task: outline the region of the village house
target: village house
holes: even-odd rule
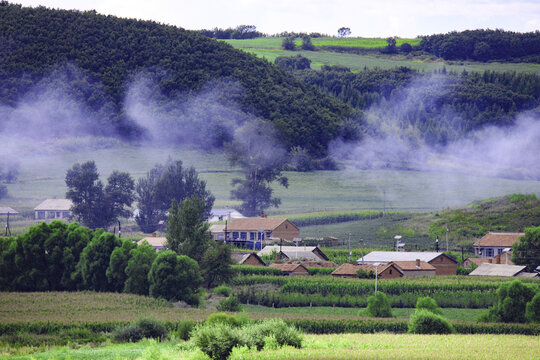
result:
[[[308,272],[307,268],[300,264],[282,264],[274,263],[269,266],[269,267],[278,269],[282,271],[283,275],[292,276],[304,275],[309,275],[309,270]]]
[[[472,265],[479,266],[484,263],[502,264],[509,265],[515,265],[511,260],[512,255],[512,251],[505,251],[492,258],[469,258],[465,259],[463,263],[463,268],[470,269]]]
[[[266,266],[265,262],[255,253],[253,252],[249,253],[243,252],[232,252],[231,257],[235,263],[239,265],[260,266]]]
[[[339,267],[333,272],[331,274],[332,276],[340,278],[358,278],[358,270],[362,269],[368,273],[373,270],[374,275],[377,271],[377,277],[381,279],[396,278],[402,277],[404,276],[402,271],[392,263],[386,264],[374,265],[376,264],[362,264],[364,265],[345,263]]]
[[[167,239],[166,237],[150,236],[151,237],[146,237],[138,241],[137,244],[140,245],[145,242],[146,242],[150,245],[157,251],[161,250],[166,248]]]
[[[71,209],[73,205],[72,201],[68,199],[56,199],[47,199],[34,208],[36,220],[47,219],[63,219],[72,216],[72,212]]]
[[[328,261],[329,259],[322,251],[321,249],[316,246],[290,246],[270,245],[265,247],[257,254],[260,256],[270,255],[274,254],[278,254],[278,259],[292,260],[313,261]]]
[[[293,223],[286,219],[278,218],[257,217],[255,218],[245,218],[233,219],[230,223],[226,223],[222,230],[222,233],[217,232],[218,227],[214,227],[213,233],[218,240],[223,233],[223,238],[228,242],[233,242],[240,246],[260,249],[263,242],[271,241],[277,241],[281,240],[290,241],[300,236],[300,231]]]
[[[473,276],[489,276],[512,277],[538,277],[539,273],[531,273],[527,271],[527,267],[525,266],[509,265],[501,264],[483,263],[475,269],[468,275]]]
[[[0,216],[9,215],[18,215],[19,213],[17,211],[10,207],[0,207]]]
[[[337,264],[331,261],[313,261],[305,260],[307,261],[295,260],[291,260],[286,263],[297,264],[301,264],[305,266],[307,268],[337,268],[338,266]]]
[[[372,251],[363,257],[357,260],[357,264],[381,264],[404,261],[414,261],[418,260],[426,262],[435,267],[437,276],[446,275],[457,275],[457,261],[444,253],[438,252],[410,252],[388,251]]]
[[[490,258],[500,254],[507,250],[511,250],[513,244],[519,241],[519,236],[524,236],[524,233],[509,233],[489,232],[479,240],[473,244],[476,256],[483,258]]]

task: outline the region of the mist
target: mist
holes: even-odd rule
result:
[[[500,177],[523,180],[540,180],[540,115],[536,112],[526,112],[517,115],[513,124],[503,127],[489,126],[470,132],[463,139],[457,136],[468,123],[461,115],[453,113],[444,108],[441,117],[449,124],[448,135],[449,140],[445,146],[433,142],[416,126],[411,125],[410,121],[418,107],[429,107],[440,97],[445,95],[445,87],[452,79],[441,74],[435,74],[426,78],[416,80],[409,86],[398,93],[388,101],[385,100],[365,111],[365,126],[369,135],[357,142],[345,142],[339,139],[331,143],[329,149],[332,158],[349,168],[362,169],[396,169],[461,173],[472,175]]]

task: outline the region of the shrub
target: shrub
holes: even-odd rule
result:
[[[217,360],[226,360],[234,347],[237,346],[242,345],[239,329],[231,327],[230,325],[222,323],[215,323],[210,325],[201,325],[196,327],[192,333],[192,340],[195,345],[212,359]]]
[[[490,308],[488,313],[482,317],[482,320],[510,322],[526,322],[525,312],[527,303],[532,300],[538,290],[537,284],[525,284],[517,279],[511,282],[501,284],[496,292],[496,298],[492,308]]]
[[[374,317],[393,317],[392,312],[389,300],[385,294],[381,292],[377,292],[372,296],[368,297],[367,301],[368,303],[367,310],[366,308],[367,313]]]
[[[174,332],[173,333],[174,336],[185,341],[189,340],[191,332],[194,328],[196,324],[194,321],[188,320],[183,320],[178,323]]]
[[[421,310],[426,310],[431,312],[434,314],[438,315],[442,315],[443,313],[442,309],[438,306],[435,300],[428,296],[424,297],[422,297],[417,300],[416,307],[416,311]]]
[[[540,292],[537,292],[536,294],[531,301],[527,303],[526,308],[526,319],[530,322],[540,322]]]
[[[162,322],[152,319],[144,318],[139,320],[135,323],[132,323],[128,325],[117,328],[113,333],[113,337],[116,341],[123,342],[137,342],[145,338],[150,338],[162,340],[168,334]]]
[[[425,334],[450,334],[455,332],[455,331],[451,323],[445,318],[440,315],[435,314],[425,309],[422,309],[415,312],[411,317],[408,327],[408,333]]]
[[[269,319],[243,327],[241,333],[243,343],[249,347],[256,347],[260,352],[265,346],[272,346],[271,343],[275,341],[279,347],[287,345],[299,348],[301,347],[302,339],[299,331],[293,326],[287,324],[281,319],[277,318],[275,319]]]
[[[357,277],[359,278],[366,279],[375,278],[375,273],[372,271],[374,270],[369,270],[369,272],[363,269],[359,269],[357,272]]]
[[[223,312],[218,312],[220,313],[215,313],[210,315],[206,321],[206,324],[211,325],[220,323],[221,324],[225,324],[230,326],[235,327],[239,326],[239,322],[237,318],[235,316],[227,314]]]
[[[227,298],[220,301],[220,302],[216,308],[219,311],[223,311],[238,312],[242,310],[242,308],[238,299],[236,296],[231,296]]]
[[[227,297],[230,296],[231,292],[231,288],[225,285],[220,285],[214,289],[214,293],[218,295],[222,295]]]

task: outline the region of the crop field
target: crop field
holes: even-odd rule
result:
[[[307,335],[303,335],[303,347],[299,349],[288,347],[276,350],[265,349],[259,352],[245,348],[235,348],[229,359],[236,360],[258,359],[262,360],[291,359],[343,360],[350,359],[460,359],[521,359],[526,360],[539,358],[540,338],[531,336],[507,335],[420,335],[378,333],[374,334]],[[137,343],[109,345],[97,347],[58,347],[23,355],[25,351],[29,352],[33,349],[3,349],[4,354],[22,354],[18,356],[9,356],[12,360],[33,359],[81,360],[92,359],[167,359],[174,360],[186,359],[199,360],[210,359],[190,344],[182,342],[169,342],[157,343],[148,339]]]
[[[312,38],[313,45],[317,46],[329,46],[352,47],[364,48],[368,49],[373,48],[384,48],[387,44],[386,39],[382,38],[348,38],[326,37],[321,37],[319,38]],[[280,48],[284,38],[282,37],[270,37],[264,38],[259,38],[240,40],[234,39],[222,40],[236,48],[248,48],[271,49],[276,49]],[[408,43],[412,45],[416,45],[420,44],[421,38],[399,38],[395,40],[398,47],[404,43]],[[296,45],[300,46],[302,42],[299,38],[296,41]]]
[[[502,63],[492,62],[488,63],[468,62],[447,62],[427,56],[418,57],[399,55],[390,56],[377,54],[359,55],[352,53],[343,53],[328,51],[288,51],[281,49],[282,38],[258,38],[243,40],[223,40],[237,48],[252,53],[273,63],[277,56],[295,56],[299,54],[311,60],[313,69],[318,69],[323,65],[338,65],[347,67],[354,71],[360,71],[366,68],[377,68],[388,69],[403,66],[411,68],[419,71],[430,72],[443,69],[460,73],[465,70],[469,72],[482,72],[486,70],[499,71],[532,72],[540,75],[540,64],[524,63]],[[331,46],[358,47],[357,43],[363,45],[359,47],[379,47],[375,45],[387,42],[383,39],[352,39],[330,38],[317,38],[311,40],[315,46]],[[411,41],[417,39],[397,39],[397,45],[401,45],[400,41]],[[298,41],[298,45],[302,42]]]

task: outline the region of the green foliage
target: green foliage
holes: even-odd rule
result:
[[[135,322],[127,325],[116,328],[113,333],[113,338],[119,342],[137,342],[145,338],[163,340],[167,335],[167,331],[164,326],[163,323],[154,319],[146,318],[141,318]]]
[[[527,265],[530,271],[534,271],[540,264],[540,226],[525,228],[525,235],[519,238],[519,242],[514,244],[512,254],[512,261],[518,265]]]
[[[128,173],[123,173],[116,170],[112,172],[107,181],[107,185],[104,190],[102,182],[99,179],[99,175],[94,161],[88,161],[82,164],[76,163],[72,168],[67,171],[65,180],[68,190],[65,197],[73,201],[72,214],[86,225],[94,229],[101,227],[105,228],[113,223],[121,216],[125,217],[131,214],[125,207],[130,207],[134,199],[134,181]]]
[[[215,310],[222,311],[237,312],[242,311],[242,307],[237,297],[235,296],[229,296],[228,298],[221,300]]]
[[[109,266],[106,271],[107,279],[113,291],[122,292],[125,286],[127,278],[126,270],[132,255],[132,251],[138,246],[129,239],[123,239],[120,247],[116,247],[112,252],[110,256]]]
[[[408,333],[425,334],[450,334],[455,333],[455,330],[451,323],[444,317],[436,314],[427,309],[423,309],[415,311],[411,318],[408,327]]]
[[[265,275],[282,276],[283,272],[278,269],[261,266],[239,265],[234,265],[233,268],[237,276],[261,275]]]
[[[373,270],[370,270],[369,272],[363,269],[359,269],[357,272],[357,277],[363,279],[373,279],[375,278],[375,274]]]
[[[387,298],[386,294],[379,291],[374,294],[375,295],[369,296],[367,300],[368,305],[366,309],[367,313],[375,317],[392,317],[392,311],[389,299]]]
[[[188,320],[183,320],[179,322],[178,322],[176,326],[176,328],[172,334],[173,335],[177,338],[187,341],[190,339],[192,330],[195,328],[196,324],[194,321]]]
[[[214,313],[210,315],[206,321],[206,324],[210,324],[208,325],[220,323],[228,325],[233,327],[237,327],[241,325],[238,321],[238,320],[235,315],[230,315],[224,312],[217,312],[219,313]]]
[[[152,246],[145,242],[131,250],[130,258],[125,269],[126,279],[124,287],[124,292],[142,295],[149,295],[149,285],[148,276],[153,262],[157,255],[155,250]]]
[[[261,322],[249,324],[242,328],[242,336],[244,344],[251,348],[254,347],[261,352],[270,339],[277,343],[278,347],[282,347],[286,345],[298,348],[302,348],[302,338],[299,331],[286,323],[281,319],[268,319]]]
[[[150,295],[154,297],[160,297],[168,300],[177,301],[181,300],[191,304],[198,304],[199,300],[198,295],[199,288],[202,284],[203,280],[200,274],[199,267],[196,261],[184,255],[177,255],[173,250],[165,250],[159,252],[151,267],[148,277],[150,285]]]
[[[482,320],[508,322],[517,322],[519,323],[526,322],[526,309],[527,303],[532,300],[535,295],[539,290],[537,284],[527,284],[517,279],[510,282],[504,283],[500,285],[496,292],[496,298],[494,303]]]
[[[211,243],[211,235],[209,231],[209,225],[205,220],[205,208],[206,204],[203,199],[197,197],[187,198],[178,206],[174,198],[173,203],[169,211],[169,217],[167,227],[167,247],[176,252],[187,256],[200,262]]]
[[[212,359],[217,360],[226,360],[234,347],[241,345],[240,330],[223,323],[214,323],[216,324],[197,326],[192,333],[191,339],[195,345]]]
[[[298,55],[291,57],[280,56],[275,59],[275,64],[284,70],[288,70],[290,71],[295,70],[299,70],[310,69],[311,60],[299,54]]]
[[[418,298],[416,305],[416,311],[422,310],[426,310],[436,315],[442,315],[443,313],[442,309],[438,306],[436,301],[430,297],[420,297],[422,298]]]
[[[68,86],[70,94],[87,105],[104,124],[88,124],[99,134],[113,132],[128,138],[140,138],[142,131],[130,118],[121,105],[126,97],[127,83],[143,68],[155,78],[158,107],[166,107],[169,99],[177,100],[187,92],[201,90],[210,80],[227,78],[237,82],[247,91],[242,94],[225,94],[233,101],[238,103],[243,112],[255,113],[267,120],[276,123],[287,147],[306,144],[311,155],[325,154],[327,144],[339,134],[342,120],[351,110],[344,104],[289,76],[267,61],[234,49],[228,44],[205,37],[199,33],[149,21],[140,21],[100,15],[92,11],[85,12],[48,9],[44,7],[26,8],[17,5],[7,4],[0,7],[0,37],[9,39],[11,45],[4,49],[0,64],[3,70],[0,102],[11,106],[36,84],[40,83],[56,65],[68,63],[79,69],[84,76],[65,76],[74,79]],[[175,119],[171,127],[181,126]],[[239,31],[244,34],[245,26]]]
[[[331,268],[313,267],[307,267],[309,274],[309,275],[313,276],[322,275],[330,275],[334,270],[335,272],[336,268]]]
[[[284,39],[283,37],[282,45],[281,45],[284,50],[294,51],[296,48],[295,42],[295,38],[293,37],[285,37]]]
[[[313,51],[315,50],[315,47],[312,42],[310,37],[308,35],[304,35],[303,37],[302,35],[302,41],[301,48],[302,50]]]
[[[111,255],[115,248],[119,247],[123,244],[115,235],[104,232],[101,228],[95,232],[93,237],[89,244],[84,249],[81,254],[77,269],[80,273],[83,282],[84,288],[97,291],[110,291],[114,289],[108,280],[106,273],[110,263]]]
[[[540,322],[540,291],[537,291],[536,295],[527,303],[525,316],[528,322]]]
[[[215,288],[214,289],[214,293],[217,295],[221,295],[226,297],[230,296],[231,292],[231,288],[228,286],[224,285],[220,285]]]
[[[234,262],[231,257],[231,248],[224,242],[212,241],[209,247],[204,254],[200,263],[201,271],[206,287],[210,288],[216,285],[229,282],[234,277],[235,273],[232,265]]]

